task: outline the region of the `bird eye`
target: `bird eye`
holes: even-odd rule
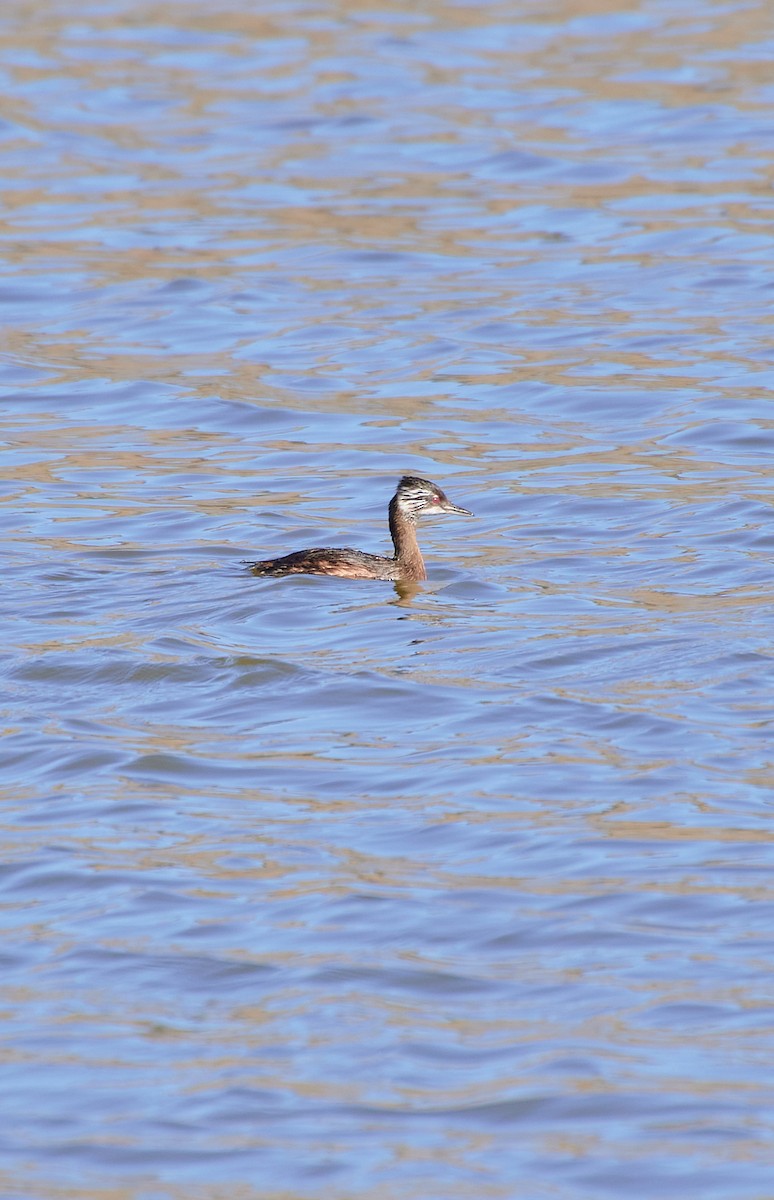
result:
[[[432,496],[432,500],[431,502],[435,504],[440,503],[440,498],[437,494]]]

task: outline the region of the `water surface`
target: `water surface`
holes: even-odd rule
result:
[[[237,1200],[661,1197],[758,1200],[772,1192],[772,549],[772,27],[763,2],[399,4],[68,3],[3,6],[0,268],[4,575],[2,826],[4,1082],[0,1102],[0,1191],[14,1200]],[[329,579],[255,580],[239,562],[320,543],[386,550],[386,503],[404,471],[435,478],[476,520],[428,524],[421,537],[431,579],[415,591]]]

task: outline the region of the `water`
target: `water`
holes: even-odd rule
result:
[[[11,1200],[238,1200],[661,1197],[756,1200],[772,1194],[772,427],[772,27],[764,2],[443,4],[355,6],[90,3],[6,1],[2,14],[2,392],[4,574],[2,832],[4,1085],[0,1097],[0,1191]],[[477,519],[428,523],[421,537],[431,579],[415,591],[328,579],[255,580],[239,562],[320,543],[386,551],[386,503],[403,471],[432,477]]]

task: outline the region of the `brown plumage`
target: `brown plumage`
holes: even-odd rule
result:
[[[248,563],[249,568],[258,576],[282,576],[296,574],[321,574],[353,579],[406,580],[422,580],[427,578],[425,567],[416,537],[416,522],[420,516],[447,514],[472,515],[468,510],[453,504],[439,487],[428,480],[413,476],[403,476],[389,505],[389,526],[394,548],[394,557],[381,556],[346,548],[313,548],[297,551],[275,559]]]

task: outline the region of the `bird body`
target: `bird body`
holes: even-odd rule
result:
[[[441,489],[430,481],[416,476],[403,476],[389,505],[389,525],[394,547],[394,557],[376,555],[353,549],[329,547],[304,549],[281,557],[247,564],[255,575],[267,577],[300,574],[329,575],[352,579],[421,580],[428,578],[416,535],[416,522],[422,516],[445,514],[472,515],[469,511],[452,503]]]

